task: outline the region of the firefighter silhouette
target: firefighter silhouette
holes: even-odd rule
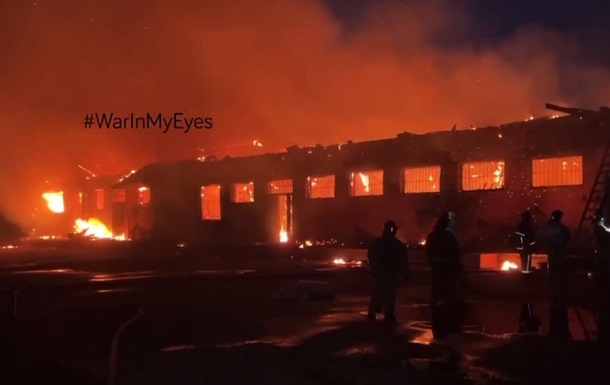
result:
[[[610,342],[610,267],[609,263],[610,255],[610,226],[606,225],[606,220],[604,216],[603,209],[599,208],[596,212],[593,221],[593,235],[595,252],[594,271],[594,288],[596,309],[598,314],[598,341],[603,342]]]
[[[563,212],[560,210],[554,210],[543,232],[547,248],[549,271],[549,282],[551,295],[550,316],[550,331],[552,335],[560,337],[570,338],[570,334],[567,314],[568,306],[567,302],[568,298],[568,280],[569,268],[568,264],[569,244],[571,236],[569,229],[562,222]]]
[[[447,216],[449,222],[447,227],[448,229],[456,238],[457,240],[458,234],[458,230],[457,215],[456,213],[452,211],[448,211],[445,215]]]
[[[521,261],[521,269],[522,273],[531,273],[532,255],[532,249],[535,244],[533,222],[531,213],[527,210],[521,214],[521,219],[517,226],[515,233],[519,239],[519,243],[517,247]]]
[[[374,240],[368,252],[368,257],[370,269],[374,280],[374,287],[371,295],[368,313],[368,321],[376,321],[376,313],[384,312],[384,321],[391,323],[396,322],[395,311],[398,287],[401,281],[408,278],[409,269],[408,265],[406,245],[395,237],[398,228],[394,222],[390,220],[385,223],[382,236]]]
[[[431,294],[430,303],[432,323],[432,327],[435,338],[441,338],[449,333],[458,331],[461,326],[461,318],[464,307],[461,289],[463,281],[463,270],[461,264],[461,252],[459,244],[451,228],[450,214],[445,214],[440,217],[426,241],[426,253],[431,269]]]

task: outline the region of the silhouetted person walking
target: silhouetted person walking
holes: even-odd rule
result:
[[[399,229],[393,221],[387,221],[384,226],[383,232],[381,237],[375,240],[369,249],[368,256],[369,264],[372,275],[374,279],[374,286],[370,301],[368,312],[368,321],[376,321],[376,313],[384,312],[384,321],[389,322],[396,322],[395,311],[398,287],[402,279],[408,278],[409,269],[408,265],[406,245],[396,238],[396,231]]]
[[[429,235],[426,241],[426,253],[431,269],[432,276],[431,283],[431,300],[432,322],[435,336],[441,336],[454,328],[444,325],[456,324],[463,309],[462,298],[455,298],[460,297],[463,271],[461,264],[461,252],[459,244],[450,227],[451,221],[449,215],[443,215],[438,220],[433,230]]]
[[[543,232],[544,237],[547,245],[549,272],[549,279],[551,295],[550,318],[550,329],[551,334],[560,337],[570,338],[570,334],[567,314],[568,306],[567,302],[568,298],[568,280],[569,268],[568,264],[569,244],[571,235],[569,230],[561,221],[563,216],[563,212],[559,210],[554,210]]]
[[[522,273],[531,273],[532,255],[532,248],[535,243],[534,234],[533,222],[531,214],[527,211],[521,214],[521,219],[517,226],[515,233],[519,238],[519,245],[516,247],[520,255],[521,263],[521,269]]]

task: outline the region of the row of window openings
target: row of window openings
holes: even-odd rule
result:
[[[532,169],[532,187],[542,187],[577,185],[582,184],[582,167],[581,157],[538,159],[534,161]],[[504,187],[504,162],[482,162],[478,163],[467,163],[462,166],[462,190],[467,191],[500,189]],[[403,170],[402,193],[435,193],[440,191],[440,184],[441,166],[430,166],[418,168],[407,168]],[[368,196],[383,195],[383,170],[355,172],[351,174],[350,188],[352,196]],[[307,197],[311,199],[322,198],[335,198],[335,175],[307,177]],[[254,202],[254,182],[233,184],[231,200],[236,203],[243,203]],[[266,194],[293,194],[292,180],[279,180],[266,183]],[[210,185],[202,188],[202,195],[206,188],[220,190],[220,185]]]
[[[532,163],[532,187],[540,187],[581,185],[583,180],[582,156],[578,156],[557,158],[535,159]],[[495,190],[504,188],[505,163],[501,161],[489,162],[466,163],[462,165],[461,181],[462,191],[489,190]],[[440,193],[440,186],[441,166],[429,166],[416,168],[407,168],[403,170],[403,181],[402,192],[406,194],[417,193]],[[383,195],[383,170],[355,172],[351,174],[350,189],[351,196],[374,196]],[[209,185],[201,187],[201,199],[202,219],[220,219],[221,185]],[[335,198],[335,175],[307,177],[307,199]],[[247,203],[254,202],[254,182],[247,183],[236,183],[232,185],[231,200],[235,203]],[[268,182],[265,187],[265,194],[293,194],[293,181],[288,179]]]
[[[583,176],[582,156],[574,156],[558,158],[536,159],[532,161],[532,187],[538,187],[581,185]],[[466,163],[462,165],[462,190],[467,191],[500,189],[504,187],[505,163],[500,161],[490,162]],[[407,194],[414,193],[436,193],[440,191],[440,184],[441,166],[430,166],[429,167],[407,168],[403,170],[403,181],[402,192]],[[350,184],[351,196],[374,196],[383,194],[383,170],[352,172]],[[334,198],[335,194],[335,175],[307,177],[307,197],[311,199]],[[231,200],[236,203],[246,203],[254,201],[254,183],[234,183]],[[292,180],[279,180],[266,183],[266,194],[293,194]],[[220,185],[215,185],[201,187],[202,200],[213,201],[220,199]],[[150,188],[141,186],[138,190],[137,200],[139,205],[147,205],[150,201]],[[103,210],[105,206],[105,189],[96,189],[96,209]],[[119,189],[114,191],[114,202],[123,202],[127,199],[125,190]]]

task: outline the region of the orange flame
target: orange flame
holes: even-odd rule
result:
[[[365,192],[369,193],[370,191],[369,176],[365,174],[361,173],[359,173],[359,177],[362,184],[365,190]]]
[[[288,241],[288,234],[286,230],[285,230],[283,226],[282,226],[280,231],[279,234],[279,239],[280,243],[287,243]]]
[[[89,237],[101,239],[127,240],[124,234],[119,235],[115,237],[112,233],[103,222],[95,218],[91,218],[87,220],[81,219],[80,218],[75,220],[74,228],[75,232],[83,235]]]
[[[51,212],[61,214],[59,213],[64,213],[65,209],[63,191],[56,192],[46,192],[42,194],[43,199],[45,200],[48,208]]]
[[[497,169],[493,172],[494,182],[499,186],[503,186],[504,184],[504,162],[499,162],[497,165]]]

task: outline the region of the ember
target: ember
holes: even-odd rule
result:
[[[59,191],[60,192],[46,192],[41,195],[46,202],[48,208],[51,212],[60,214],[64,212],[65,210],[63,192]]]
[[[518,265],[510,261],[505,261],[502,263],[501,270],[503,271],[507,271],[514,270],[518,269]]]
[[[79,219],[75,220],[74,229],[76,233],[84,236],[94,238],[101,239],[105,239],[126,240],[125,234],[122,234],[117,236],[113,236],[112,232],[106,227],[106,225],[99,220],[95,218],[90,218],[89,220]]]
[[[299,248],[302,249],[305,247],[309,247],[313,246],[313,243],[311,241],[307,240],[305,242],[299,245]]]

